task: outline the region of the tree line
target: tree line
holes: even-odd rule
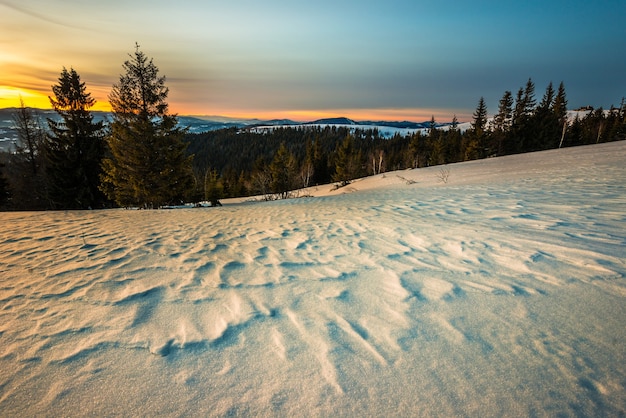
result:
[[[540,101],[536,99],[534,82],[530,79],[514,95],[510,90],[504,93],[494,116],[489,119],[484,98],[480,98],[468,129],[461,130],[455,116],[451,124],[441,127],[432,118],[428,129],[403,136],[398,134],[386,139],[375,129],[365,130],[346,127],[282,127],[260,133],[252,130],[230,129],[186,135],[189,152],[194,155],[193,168],[196,185],[196,198],[236,197],[250,195],[263,195],[269,198],[289,197],[291,191],[317,184],[335,183],[340,187],[359,177],[378,174],[386,171],[431,166],[513,154],[626,139],[626,104],[623,99],[619,108],[612,107],[608,110],[589,108],[571,121],[567,116],[567,99],[563,82],[555,90],[552,82],[548,85]]]
[[[96,104],[75,70],[63,68],[57,83],[52,87],[51,104],[61,121],[48,119],[43,124],[23,102],[13,117],[19,140],[14,153],[0,153],[0,208],[15,210],[76,209],[119,207],[157,208],[170,204],[205,201],[217,206],[222,198],[261,195],[273,199],[295,196],[293,191],[318,184],[334,183],[340,188],[356,178],[395,170],[445,164],[503,155],[626,139],[626,104],[623,99],[619,108],[591,109],[583,116],[568,121],[566,95],[563,82],[555,89],[551,82],[538,103],[535,94],[535,85],[531,79],[514,94],[509,90],[504,93],[494,116],[490,120],[484,98],[480,98],[469,128],[461,130],[455,116],[451,124],[441,128],[432,117],[428,130],[385,138],[375,129],[353,129],[346,127],[280,127],[264,132],[235,128],[192,134],[179,126],[176,115],[169,112],[167,103],[168,89],[155,64],[137,46],[123,66],[123,72],[109,95],[113,118],[111,123],[95,122],[90,110]]]
[[[106,208],[111,206],[154,208],[183,200],[193,186],[192,156],[187,153],[184,138],[185,130],[178,127],[177,116],[169,113],[167,101],[168,89],[165,85],[165,77],[159,75],[157,66],[136,46],[135,51],[123,65],[124,72],[113,86],[109,97],[113,118],[112,123],[95,122],[90,109],[96,104],[75,70],[63,68],[57,83],[52,88],[53,95],[49,96],[52,107],[60,117],[60,122],[47,118],[45,127],[22,102],[13,119],[19,137],[16,152],[2,155],[0,177],[0,203],[6,208],[22,210]]]

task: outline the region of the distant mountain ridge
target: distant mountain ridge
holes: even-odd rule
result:
[[[321,119],[311,122],[302,123],[299,125],[342,125],[365,126],[369,127],[374,126],[389,127],[403,129],[422,129],[430,127],[430,121],[426,122],[395,121],[355,121],[346,117],[338,117],[336,118],[329,118]],[[446,124],[437,124],[438,127]]]
[[[198,133],[229,128],[251,128],[259,131],[281,127],[342,126],[347,126],[354,129],[375,129],[388,132],[390,137],[396,132],[406,132],[410,130],[428,129],[431,122],[389,121],[355,121],[347,117],[324,118],[308,122],[299,122],[288,119],[274,119],[268,120],[235,118],[220,116],[186,115],[178,115],[179,125],[188,129],[190,133]],[[13,116],[16,112],[17,108],[1,108],[0,113],[0,151],[8,151],[17,139],[17,133],[14,128]],[[60,120],[59,116],[54,110],[31,108],[40,121],[42,126],[46,127],[46,119]],[[111,112],[99,111],[92,111],[95,121],[101,121],[110,122],[113,118]],[[437,123],[437,127],[446,126],[450,123]]]
[[[307,125],[325,125],[329,124],[340,125],[358,125],[358,123],[353,120],[346,117],[338,117],[334,118],[330,118],[320,119],[312,122],[304,123],[302,124]]]

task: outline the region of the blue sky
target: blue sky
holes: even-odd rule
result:
[[[319,116],[343,115],[357,119],[373,118],[421,120],[434,115],[439,119],[468,119],[483,95],[492,114],[505,90],[517,91],[530,77],[536,83],[538,100],[549,82],[565,82],[570,108],[589,104],[606,107],[619,104],[626,91],[626,1],[444,1],[292,1],[274,0],[188,1],[0,0],[0,68],[0,108],[14,103],[18,92],[27,102],[44,103],[63,66],[75,68],[104,109],[111,86],[118,80],[123,64],[137,41],[168,79],[170,110],[182,114],[215,114],[233,116],[286,117],[305,120]]]

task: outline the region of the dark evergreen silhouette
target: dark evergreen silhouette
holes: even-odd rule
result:
[[[158,69],[150,59],[136,45],[135,53],[123,65],[125,73],[120,76],[119,84],[114,85],[109,97],[114,117],[107,143],[110,154],[103,161],[102,191],[120,206],[137,206],[147,208],[157,208],[163,205],[180,202],[193,187],[193,181],[191,167],[193,157],[186,154],[186,144],[183,140],[184,130],[178,127],[176,116],[168,113],[168,105],[166,101],[168,89],[165,85],[165,77],[158,74]]]
[[[513,106],[514,102],[512,92],[507,90],[503,95],[499,102],[498,113],[494,116],[491,147],[492,151],[497,155],[503,155],[505,152],[505,141],[508,137],[510,132],[513,119]]]
[[[529,78],[524,88],[520,88],[518,92],[513,114],[513,120],[511,132],[511,141],[507,141],[507,146],[506,153],[511,154],[525,152],[532,147],[536,133],[535,125],[532,120],[536,105],[535,92],[535,83]]]
[[[11,196],[9,183],[5,174],[5,164],[0,162],[0,209],[4,209],[7,208],[9,200]]]
[[[45,160],[43,156],[43,149],[45,138],[45,132],[36,113],[25,105],[21,98],[20,105],[13,116],[13,120],[18,137],[15,153],[10,156],[7,174],[10,173],[9,182],[13,194],[12,205],[13,209],[41,210],[49,207],[47,196],[45,172]]]
[[[269,167],[269,172],[271,177],[270,184],[270,191],[279,198],[283,199],[289,197],[289,193],[298,187],[297,180],[297,166],[295,157],[287,149],[284,143],[281,143],[281,145],[275,154],[273,159]]]
[[[304,158],[300,166],[299,177],[300,182],[298,186],[305,188],[309,187],[312,183],[314,177],[316,164],[316,149],[313,142],[311,140],[307,140],[306,145],[306,153]]]
[[[48,118],[48,126],[49,130],[45,144],[46,164],[49,199],[55,209],[81,209],[102,207],[107,200],[99,189],[102,159],[104,155],[104,122],[94,122],[90,109],[96,102],[87,91],[77,72],[73,69],[68,70],[63,68],[57,84],[52,87],[54,98],[50,97],[51,106],[60,116],[62,120],[58,122]]]
[[[471,128],[468,134],[469,138],[467,147],[465,151],[465,160],[471,160],[483,158],[488,154],[487,145],[488,141],[487,124],[487,109],[484,98],[482,96],[473,115],[473,120],[471,124]]]
[[[335,173],[333,176],[333,181],[339,183],[339,186],[344,186],[350,183],[351,180],[359,177],[360,173],[361,158],[362,154],[356,145],[352,135],[348,134],[342,143],[338,145],[335,155]]]
[[[208,170],[205,175],[204,182],[204,200],[208,201],[212,206],[221,206],[220,198],[221,200],[224,196],[224,186],[222,181],[217,171],[215,170]]]

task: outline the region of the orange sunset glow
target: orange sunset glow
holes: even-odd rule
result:
[[[28,107],[43,109],[50,109],[51,107],[49,96],[53,94],[51,88],[47,91],[42,89],[38,90],[8,86],[0,86],[0,108],[11,108],[20,107],[22,103]],[[110,106],[108,102],[107,93],[103,92],[99,95],[95,95],[91,89],[92,95],[96,100],[96,103],[92,109],[96,111],[110,111]],[[51,81],[50,86],[55,82]]]
[[[607,11],[586,1],[564,10],[546,2],[510,4],[495,3],[477,15],[469,3],[454,1],[454,7],[425,6],[418,2],[399,2],[396,8],[368,1],[352,5],[327,3],[334,13],[327,13],[322,5],[285,8],[273,3],[252,5],[243,12],[236,4],[211,2],[172,4],[135,1],[111,7],[105,3],[35,2],[1,0],[0,55],[0,107],[19,107],[20,97],[28,107],[50,108],[48,97],[63,67],[75,69],[97,103],[92,110],[109,110],[108,94],[122,71],[122,66],[137,42],[167,78],[169,110],[180,115],[216,115],[242,118],[310,120],[341,116],[357,120],[394,120],[425,121],[434,116],[437,121],[469,121],[482,95],[491,114],[495,113],[503,91],[516,89],[531,77],[540,90],[550,82],[565,81],[570,108],[591,104],[607,107],[619,103],[626,90],[626,82],[621,71],[626,65],[624,54],[613,53],[622,49],[623,27],[618,10]],[[509,19],[505,33],[497,22]],[[576,29],[584,23],[588,37]],[[554,25],[554,21],[568,21],[568,25]],[[358,18],[348,18],[358,10]]]
[[[50,103],[47,95],[45,95],[37,91],[30,90],[7,86],[0,86],[0,107],[4,108],[15,107],[19,107],[22,101],[28,106],[38,108],[50,108]]]
[[[402,120],[425,121],[433,117],[437,120],[451,120],[455,115],[459,121],[470,120],[471,114],[465,109],[358,109],[321,109],[299,110],[280,109],[272,110],[244,110],[235,108],[227,109],[219,107],[210,108],[202,104],[191,106],[183,101],[170,101],[170,111],[182,115],[192,115],[203,116],[212,115],[248,119],[256,118],[261,119],[289,119],[297,121],[311,121],[320,119],[347,116],[355,120]],[[0,108],[20,107],[22,102],[28,107],[47,109],[51,108],[49,97],[52,93],[51,88],[48,92],[43,89],[37,90],[7,86],[0,86]],[[96,103],[92,109],[98,111],[110,111],[110,106],[108,102],[108,92],[105,88],[91,89],[87,86],[92,95],[96,99]],[[53,86],[54,80],[50,80],[49,84]]]

